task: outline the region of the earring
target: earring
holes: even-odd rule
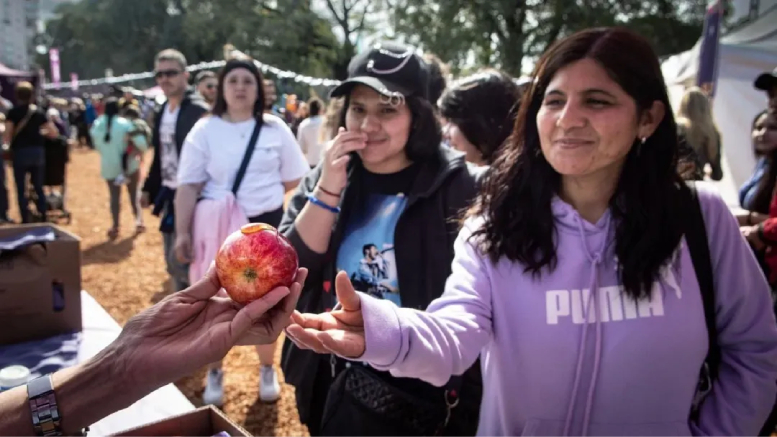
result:
[[[637,151],[636,153],[638,157],[641,153],[642,144],[643,145],[646,143],[647,137],[642,137],[637,144]]]

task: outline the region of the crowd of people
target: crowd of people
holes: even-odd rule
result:
[[[96,358],[52,376],[64,432],[72,432],[199,366],[209,366],[202,400],[219,406],[223,401],[223,371],[219,361],[234,344],[255,344],[260,360],[260,399],[271,402],[281,395],[273,357],[280,330],[286,331],[281,364],[286,382],[293,385],[301,421],[315,435],[770,435],[777,421],[777,327],[771,290],[777,289],[777,71],[759,76],[754,85],[768,96],[768,106],[753,122],[752,142],[759,166],[740,192],[743,211],[735,215],[719,197],[690,181],[722,178],[722,144],[706,94],[699,88],[688,89],[675,116],[672,111],[657,57],[645,39],[623,28],[588,29],[556,42],[541,58],[529,82],[490,68],[452,81],[443,61],[396,42],[379,43],[353,57],[347,79],[331,91],[326,102],[316,95],[293,111],[277,111],[277,90],[248,57],[233,56],[219,72],[199,72],[190,87],[185,56],[173,49],[160,52],[155,60],[155,77],[166,98],[144,127],[142,112],[132,95],[105,99],[87,135],[101,157],[101,174],[109,187],[112,225],[108,238],[117,238],[121,185],[127,185],[139,233],[144,230],[140,208],[151,207],[160,220],[165,261],[176,292],[131,320],[118,340]],[[292,288],[281,287],[243,309],[216,294],[220,286],[210,265],[227,234],[256,221],[277,226],[297,250],[301,268]],[[16,173],[35,175],[45,137],[54,137],[57,128],[31,104],[31,89],[21,87],[5,127]],[[20,389],[0,394],[0,434],[26,434],[32,431],[26,394]],[[142,156],[150,146],[155,154],[145,181],[139,180]],[[111,378],[111,364],[125,373]]]

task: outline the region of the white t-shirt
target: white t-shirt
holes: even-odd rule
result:
[[[230,123],[217,116],[211,116],[199,120],[188,134],[182,150],[178,173],[178,184],[192,184],[205,183],[201,195],[205,198],[218,200],[230,193],[255,124],[254,120],[237,123]],[[283,183],[301,179],[310,169],[306,160],[287,125],[278,117],[265,113],[263,127],[244,177],[238,190],[237,201],[248,218],[282,208],[285,192]]]
[[[300,124],[297,134],[298,142],[306,157],[310,166],[313,167],[317,165],[321,158],[322,150],[322,145],[320,139],[320,129],[325,117],[319,115],[303,120]]]
[[[160,123],[160,147],[161,151],[160,160],[162,176],[162,185],[175,190],[177,187],[176,175],[178,170],[179,160],[175,139],[176,126],[180,110],[180,104],[175,110],[171,112],[166,108],[164,109]]]

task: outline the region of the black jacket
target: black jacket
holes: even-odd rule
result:
[[[176,125],[175,140],[179,158],[181,153],[182,147],[187,135],[197,121],[209,111],[209,107],[201,97],[191,90],[187,90],[181,103],[179,115]],[[154,114],[154,122],[152,134],[152,146],[154,149],[154,154],[152,164],[143,186],[142,191],[148,193],[151,200],[154,201],[157,197],[162,186],[161,158],[160,145],[160,127],[162,115],[168,106],[166,101],[159,110]]]
[[[450,274],[454,254],[453,245],[459,226],[455,219],[462,210],[470,205],[477,192],[477,180],[483,171],[467,164],[460,153],[441,147],[436,158],[422,163],[408,197],[407,205],[396,225],[394,240],[400,295],[403,306],[422,309],[443,293],[446,280]],[[341,213],[336,221],[326,255],[315,253],[303,243],[293,224],[298,214],[307,202],[306,196],[314,190],[321,173],[320,166],[310,172],[300,184],[285,213],[279,229],[290,239],[298,253],[301,266],[309,269],[309,276],[297,307],[301,312],[318,313],[325,311],[323,297],[325,288],[334,291],[332,282],[336,272],[335,262],[349,212],[360,197],[360,179],[361,165],[355,161],[349,168],[348,182],[341,201]],[[311,413],[313,391],[329,387],[316,380],[322,368],[328,369],[330,357],[299,349],[286,339],[283,349],[282,366],[286,382],[296,386],[297,404],[301,420],[306,423]],[[477,415],[482,389],[479,362],[465,374],[461,395],[462,403],[468,402]],[[431,386],[418,380],[413,383]]]

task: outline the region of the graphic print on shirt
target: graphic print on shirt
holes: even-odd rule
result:
[[[394,233],[397,221],[406,204],[406,197],[401,195],[370,194],[363,208],[350,217],[346,230],[346,235],[339,250],[337,260],[337,269],[346,271],[356,290],[364,292],[374,297],[389,300],[401,307],[394,248]]]
[[[177,188],[178,153],[175,141],[175,131],[180,108],[171,113],[165,109],[160,123],[160,127],[161,169],[163,185],[173,189]]]
[[[553,290],[546,291],[545,299],[546,313],[546,321],[548,325],[556,325],[565,320],[570,320],[574,324],[583,324],[587,318],[587,323],[595,323],[597,318],[595,302],[599,303],[599,314],[602,322],[616,322],[651,317],[662,317],[665,313],[665,291],[667,296],[675,295],[678,300],[682,300],[682,291],[680,286],[678,261],[680,252],[684,246],[681,242],[668,262],[659,270],[659,279],[653,282],[650,296],[646,299],[642,299],[638,301],[624,293],[622,286],[611,286],[599,287],[595,297],[588,306],[591,293],[589,289]]]

